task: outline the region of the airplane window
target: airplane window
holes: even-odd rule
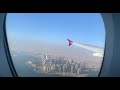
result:
[[[6,23],[6,29],[8,41],[10,52],[13,62],[13,63],[18,74],[18,76],[23,77],[97,77],[100,71],[104,53],[105,37],[105,30],[103,21],[101,15],[98,13],[9,13],[7,14]]]

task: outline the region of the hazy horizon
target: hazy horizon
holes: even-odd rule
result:
[[[68,42],[67,41],[68,38],[73,41],[79,43],[87,44],[95,46],[104,47],[105,37],[105,31],[104,24],[102,20],[102,18],[99,13],[42,13],[38,14],[18,13],[11,13],[7,15],[6,27],[7,31],[7,36],[9,39],[9,43],[13,42],[21,44],[23,43],[27,43],[29,48],[29,45],[36,42],[42,44],[46,43],[51,44],[62,45],[66,46]]]

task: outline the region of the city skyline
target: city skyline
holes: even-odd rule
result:
[[[40,59],[41,60],[36,63],[35,64],[34,60],[30,61],[30,60],[26,62],[26,65],[32,67],[34,71],[35,70],[38,71],[42,73],[47,73],[49,77],[49,74],[53,74],[54,77],[54,74],[59,74],[65,76],[63,75],[70,76],[86,76],[91,74],[87,71],[91,70],[95,70],[93,71],[97,73],[95,75],[97,74],[100,68],[100,64],[101,66],[100,62],[98,63],[94,63],[90,62],[92,63],[86,62],[85,61],[83,62],[81,61],[82,57],[81,56],[79,62],[77,61],[73,58],[69,59],[69,58],[54,56],[52,56],[48,54],[41,54],[40,58],[39,56]],[[96,66],[93,66],[94,65]]]

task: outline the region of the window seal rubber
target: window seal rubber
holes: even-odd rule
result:
[[[3,25],[3,39],[4,47],[5,51],[8,64],[11,72],[13,76],[14,77],[18,77],[18,75],[15,69],[11,56],[9,47],[7,38],[6,27],[6,21],[7,13],[5,13],[5,15]]]
[[[99,78],[101,76],[102,68],[103,68],[103,64],[105,60],[106,47],[106,30],[105,31],[105,41],[104,48],[104,52],[102,62],[98,76]],[[103,20],[104,26],[105,30],[106,29],[105,26],[104,20]],[[101,18],[103,19],[103,17]],[[102,17],[102,14],[101,15]]]

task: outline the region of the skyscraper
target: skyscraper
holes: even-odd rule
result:
[[[77,70],[77,73],[79,76],[80,72],[80,66]]]
[[[63,72],[65,72],[66,65],[64,63],[63,68]]]
[[[73,73],[73,67],[74,69],[73,62],[71,65],[71,69],[70,73]]]

